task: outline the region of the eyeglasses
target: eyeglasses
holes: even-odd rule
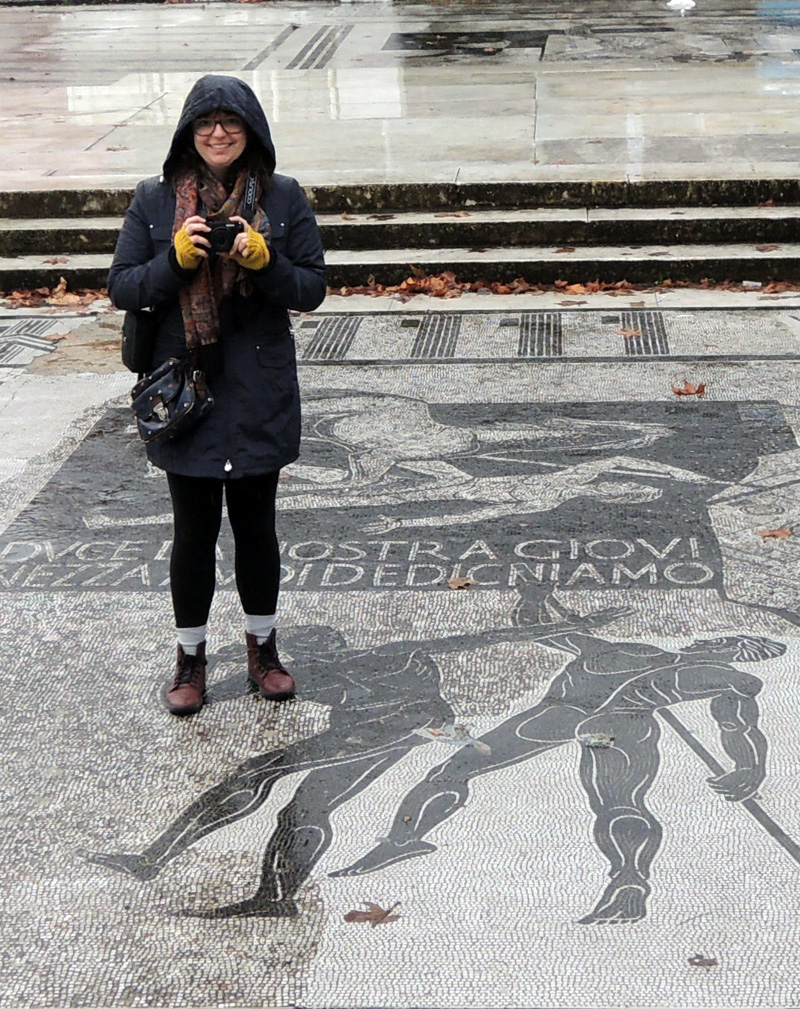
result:
[[[207,136],[213,133],[218,123],[226,134],[237,134],[245,131],[245,124],[238,116],[230,115],[216,118],[208,117],[202,117],[195,120],[192,125],[195,134],[201,136]]]

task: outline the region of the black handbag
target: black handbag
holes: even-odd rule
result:
[[[122,362],[127,369],[138,374],[144,374],[150,370],[159,324],[159,314],[152,310],[143,310],[136,312],[129,311],[125,313],[123,322],[121,352]]]
[[[190,361],[171,358],[140,380],[131,390],[131,406],[140,436],[145,443],[161,440],[171,440],[194,428],[213,407],[214,401],[203,372],[193,369]]]

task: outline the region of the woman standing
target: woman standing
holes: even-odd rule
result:
[[[165,701],[172,714],[197,713],[204,703],[206,626],[215,587],[215,553],[224,496],[234,537],[236,584],[244,611],[249,678],[266,699],[283,700],[294,696],[294,681],[279,660],[274,628],[281,565],[275,526],[275,498],[280,468],[298,458],[300,409],[294,348],[287,310],[310,311],[319,306],[327,290],[320,234],[308,203],[296,180],[275,174],[275,154],[265,113],[252,90],[237,78],[209,75],[198,80],[188,95],[160,176],[140,182],[120,233],[108,282],[110,299],[118,308],[131,311],[153,308],[159,321],[151,369],[170,358],[191,356],[211,387],[215,405],[198,426],[173,440],[148,443],[150,462],[167,472],[174,517],[170,578],[178,641],[176,672]],[[230,221],[242,224],[229,253],[212,254],[207,221]],[[256,185],[255,211],[245,221],[246,191]]]

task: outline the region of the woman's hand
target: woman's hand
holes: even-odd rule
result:
[[[230,257],[243,267],[255,271],[263,269],[270,263],[270,252],[266,241],[263,235],[251,228],[249,224],[242,217],[234,216],[229,220],[241,223],[244,227],[244,231],[236,235],[230,254]]]
[[[205,236],[210,230],[203,217],[196,215],[186,219],[183,225],[175,235],[173,240],[176,256],[179,266],[183,269],[191,270],[197,268],[203,259],[207,257],[210,244]]]

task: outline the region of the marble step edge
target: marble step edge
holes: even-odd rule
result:
[[[773,220],[787,220],[800,221],[800,204],[780,206],[771,205],[750,207],[728,206],[702,207],[684,206],[664,207],[584,208],[556,207],[457,210],[445,211],[400,211],[377,214],[369,213],[316,213],[316,219],[321,226],[349,228],[366,226],[384,228],[393,223],[423,224],[456,221],[499,223],[510,221],[536,222],[565,221],[571,222],[638,221],[683,219],[691,221],[721,220],[734,221],[743,219],[764,221]],[[123,221],[123,216],[85,216],[77,217],[0,218],[0,231],[12,232],[98,229],[119,231]]]
[[[528,246],[619,245],[668,245],[752,243],[757,244],[792,241],[800,230],[800,206],[743,208],[732,207],[663,209],[651,208],[582,208],[426,213],[316,215],[327,250],[378,250],[382,248],[483,246],[488,245]],[[0,256],[100,253],[113,251],[123,219],[114,217],[79,218],[0,219]]]
[[[504,246],[470,249],[458,247],[384,249],[372,250],[331,250],[325,254],[328,264],[367,264],[378,261],[397,263],[415,263],[424,261],[435,265],[455,259],[468,263],[515,261],[528,260],[560,262],[593,261],[649,261],[655,258],[667,261],[722,259],[735,260],[753,258],[765,261],[780,261],[796,258],[800,267],[800,242],[767,247],[760,251],[750,244],[733,243],[712,245],[696,244],[661,246],[580,246],[561,251],[536,246],[508,248]],[[72,268],[110,266],[112,254],[99,253],[55,256],[57,263],[37,255],[9,257],[0,257],[0,270],[39,267],[55,273],[68,266]]]
[[[771,200],[778,204],[800,203],[800,178],[762,178],[754,176],[745,178],[655,179],[508,181],[498,182],[384,182],[357,184],[348,183],[304,186],[305,191],[317,213],[366,212],[375,213],[438,209],[442,210],[556,207],[607,207],[754,206]],[[82,188],[25,189],[0,191],[0,217],[29,218],[34,203],[39,217],[111,216],[124,214],[133,196],[131,185],[116,186],[110,181],[108,185]]]
[[[325,253],[328,264],[366,264],[377,261],[396,263],[414,263],[423,262],[434,264],[455,260],[466,263],[529,261],[562,263],[577,262],[678,261],[737,260],[749,259],[782,261],[797,259],[800,269],[800,243],[769,243],[760,250],[750,243],[682,244],[634,246],[594,245],[555,248],[534,246],[470,248],[454,247],[427,248],[423,247],[387,248],[376,250],[331,250]]]
[[[425,249],[379,250],[373,253],[331,251],[327,256],[329,286],[336,288],[366,284],[371,276],[381,284],[397,284],[415,274],[437,274],[451,270],[462,280],[508,281],[519,277],[546,284],[561,280],[576,282],[599,279],[608,282],[626,280],[631,283],[652,284],[664,279],[695,282],[705,279],[743,281],[800,280],[800,243],[759,253],[751,246],[682,246],[663,249],[600,247],[576,249],[575,253],[559,254],[553,250],[496,248],[483,253],[461,249]],[[71,287],[104,287],[111,258],[108,254],[62,256],[67,262],[48,262],[37,256],[0,258],[0,291],[55,286],[63,275]]]

